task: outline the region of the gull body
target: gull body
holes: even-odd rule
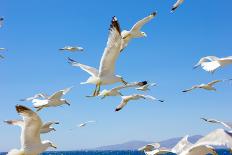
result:
[[[146,91],[150,90],[150,87],[157,86],[157,84],[155,83],[148,83],[144,85],[136,88],[138,90],[142,91]]]
[[[119,82],[126,84],[126,83],[121,76],[117,75],[114,74],[115,70],[115,64],[118,57],[120,53],[120,49],[122,42],[122,38],[120,32],[120,27],[116,17],[113,17],[111,22],[109,35],[106,47],[103,53],[100,63],[99,70],[95,68],[85,65],[81,64],[77,62],[72,59],[68,58],[69,63],[73,66],[78,67],[85,71],[91,75],[86,82],[82,82],[81,84],[92,84],[96,85],[96,87],[94,91],[93,96],[97,96],[99,94],[101,85],[106,85],[113,84]]]
[[[18,105],[16,106],[16,110],[23,119],[23,125],[19,126],[21,127],[21,148],[20,150],[14,149],[9,152],[8,155],[18,155],[22,154],[27,155],[34,155],[42,153],[50,147],[56,148],[54,144],[51,142],[47,140],[41,142],[40,135],[40,130],[42,126],[42,122],[39,116],[34,112],[30,109],[24,106]]]
[[[3,26],[4,18],[2,17],[0,17],[0,28]]]
[[[83,123],[82,123],[77,126],[81,127],[85,127],[87,124],[92,123],[96,123],[96,121],[88,121]]]
[[[70,105],[68,101],[65,99],[61,98],[62,96],[66,94],[70,91],[72,87],[67,88],[62,90],[60,90],[56,92],[52,95],[50,96],[46,96],[39,94],[36,95],[32,97],[30,97],[26,99],[22,99],[22,101],[29,101],[31,100],[33,104],[34,108],[38,109],[36,110],[38,111],[46,107],[55,107],[65,104]],[[38,97],[42,97],[44,99],[38,99]]]
[[[134,94],[133,95],[125,96],[121,96],[122,99],[120,104],[119,104],[115,110],[115,111],[119,111],[124,107],[126,106],[128,102],[132,100],[147,99],[156,100],[160,102],[165,102],[162,100],[157,99],[152,96],[148,95]]]
[[[220,124],[229,129],[232,130],[232,123],[229,123],[221,121],[214,119],[200,118],[203,120],[207,122],[216,124]]]
[[[173,12],[185,1],[183,0],[177,0],[176,2],[172,7],[171,12]]]
[[[188,92],[198,88],[212,91],[216,91],[216,88],[213,87],[213,85],[219,82],[222,82],[224,80],[215,80],[209,83],[205,84],[196,85],[189,89],[184,90],[181,92]]]
[[[51,131],[56,131],[54,127],[50,126],[54,124],[59,124],[59,122],[57,122],[51,121],[53,122],[48,122],[43,124],[41,127],[40,132],[41,134],[45,133],[49,133]],[[15,126],[23,127],[24,123],[24,121],[22,120],[8,120],[4,121],[4,122],[10,125],[17,125]]]
[[[196,68],[200,66],[202,67],[202,69],[208,72],[213,73],[219,68],[232,64],[232,56],[225,57],[223,58],[219,58],[215,56],[206,56],[208,57],[204,57],[200,59],[198,63],[193,67]]]
[[[106,97],[107,96],[124,96],[119,92],[122,88],[123,89],[134,87],[142,87],[142,86],[147,84],[147,81],[141,81],[143,82],[139,82],[127,83],[129,84],[119,86],[109,90],[104,89],[104,90],[100,92],[98,96],[102,96],[102,99]]]
[[[75,46],[76,47],[72,46],[66,46],[64,47],[59,49],[59,50],[64,51],[64,50],[67,51],[73,52],[80,51],[84,51],[84,48],[83,47]]]
[[[121,52],[126,46],[127,48],[127,46],[131,39],[136,38],[146,37],[147,36],[146,33],[141,31],[141,29],[142,27],[156,16],[157,12],[153,12],[153,13],[146,17],[140,20],[136,23],[134,25],[129,31],[125,30],[124,29],[121,33],[121,35],[123,39],[123,43],[121,47]]]

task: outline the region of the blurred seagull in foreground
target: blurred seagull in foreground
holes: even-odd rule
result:
[[[188,92],[198,88],[207,90],[216,91],[216,90],[217,89],[212,86],[219,82],[222,82],[224,80],[217,80],[213,81],[207,84],[204,84],[196,85],[189,89],[187,89],[181,92]]]
[[[79,51],[84,51],[84,48],[83,47],[75,46],[76,47],[70,46],[66,46],[64,47],[59,49],[59,50],[63,51],[65,51],[63,50],[72,52]]]
[[[129,83],[125,85],[119,86],[109,90],[104,89],[104,90],[100,92],[98,96],[103,96],[102,99],[108,96],[123,96],[119,91],[119,90],[127,88],[136,87],[141,87],[147,84],[147,81],[143,81],[141,82],[135,82]]]
[[[148,83],[144,85],[136,88],[137,90],[144,91],[150,90],[150,87],[157,86],[157,84],[155,83]]]
[[[173,12],[185,1],[183,0],[177,0],[176,2],[172,7],[171,12]]]
[[[148,95],[134,94],[133,95],[125,96],[121,96],[122,99],[120,104],[119,104],[115,110],[116,111],[120,111],[123,107],[127,105],[127,103],[131,100],[148,99],[155,100],[160,102],[164,102],[164,100],[160,100],[155,98],[152,96]]]
[[[9,155],[32,155],[39,154],[43,152],[49,148],[50,147],[56,148],[56,146],[51,142],[47,140],[41,142],[40,135],[41,128],[42,126],[42,122],[39,116],[35,112],[30,109],[26,107],[21,105],[17,105],[16,108],[16,110],[23,119],[23,120],[21,125],[19,125],[21,128],[21,148],[20,150],[16,149],[11,150],[8,154]]]
[[[140,148],[139,151],[145,151],[143,152],[147,155],[157,155],[171,153],[179,155],[204,155],[208,154],[217,155],[217,154],[214,148],[209,145],[200,145],[196,143],[197,144],[193,144],[187,140],[189,136],[188,135],[184,137],[171,149],[165,148],[160,148],[160,145],[156,144],[155,147],[151,147],[148,149],[146,149],[147,147]]]
[[[129,31],[125,30],[124,29],[121,33],[121,35],[123,39],[123,43],[121,48],[121,52],[125,47],[127,47],[128,44],[131,39],[136,38],[147,37],[146,33],[145,32],[141,32],[140,29],[147,23],[154,18],[157,14],[157,12],[153,12],[153,13],[146,17],[140,20],[136,23],[134,25]]]
[[[96,121],[88,121],[83,123],[82,123],[77,126],[81,127],[85,127],[87,124],[92,123],[96,123]]]
[[[0,28],[3,26],[4,18],[2,17],[0,17]]]
[[[216,124],[220,124],[229,129],[232,130],[232,123],[224,122],[214,119],[200,118],[203,120],[207,122]]]
[[[127,84],[120,75],[115,75],[115,64],[118,57],[120,53],[120,49],[122,42],[122,38],[120,34],[120,27],[116,17],[113,17],[111,22],[107,44],[103,53],[100,63],[99,70],[95,68],[85,65],[79,63],[72,59],[68,58],[69,63],[73,66],[78,67],[85,71],[91,75],[86,82],[82,82],[81,84],[95,84],[96,86],[95,90],[94,91],[93,96],[97,96],[99,94],[101,85],[106,85],[113,84],[119,82],[123,82],[121,83]]]
[[[48,122],[42,125],[40,131],[41,134],[45,133],[49,133],[51,131],[56,131],[54,127],[50,127],[52,126],[50,125],[59,124],[59,122],[50,121],[52,122]],[[24,123],[24,121],[22,120],[8,120],[4,121],[4,122],[10,125],[17,125],[15,126],[23,127]]]
[[[200,59],[198,63],[194,66],[194,69],[200,66],[201,66],[203,70],[208,71],[206,72],[214,73],[218,68],[223,67],[227,65],[228,65],[232,64],[232,56],[224,57],[225,58],[220,58],[213,56],[206,56],[208,57],[204,57]]]
[[[65,104],[70,105],[68,101],[65,99],[61,98],[61,97],[69,92],[72,88],[73,87],[71,87],[61,90],[58,91],[53,94],[54,95],[48,96],[46,94],[46,96],[39,94],[35,95],[34,97],[30,97],[25,99],[20,100],[23,101],[32,101],[34,108],[36,108],[38,112],[39,111],[44,108],[47,107],[54,107],[59,106]],[[42,99],[38,99],[38,97],[42,97]]]

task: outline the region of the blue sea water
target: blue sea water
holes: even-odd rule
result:
[[[51,152],[46,152],[41,155],[144,155],[144,153],[136,151],[53,151]],[[228,150],[217,150],[218,154],[219,155],[232,155],[232,154],[230,154]],[[0,153],[0,155],[6,155],[6,153]],[[172,154],[168,154],[166,155],[170,155]]]

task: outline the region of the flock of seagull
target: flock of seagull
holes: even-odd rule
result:
[[[107,43],[100,61],[99,69],[86,65],[82,64],[70,58],[67,58],[68,63],[75,67],[79,67],[91,76],[85,81],[80,84],[93,84],[96,86],[93,94],[85,97],[100,97],[103,99],[109,96],[121,96],[121,102],[115,109],[116,112],[121,110],[127,105],[129,101],[143,99],[148,99],[161,102],[165,101],[149,95],[139,94],[124,95],[120,91],[123,89],[133,88],[138,91],[147,91],[158,84],[154,83],[149,83],[148,81],[132,82],[129,83],[125,81],[123,77],[115,74],[115,64],[118,57],[128,45],[132,39],[137,38],[147,37],[146,33],[141,31],[142,27],[156,16],[158,12],[153,12],[152,14],[140,20],[129,30],[125,30],[121,31],[120,25],[117,18],[114,16],[111,21]],[[62,97],[67,94],[73,87],[69,87],[58,91],[51,95],[47,95],[46,93],[39,93],[34,95],[34,96],[19,100],[22,101],[32,102],[36,112],[25,106],[21,105],[16,105],[15,107],[17,112],[22,118],[22,120],[6,120],[5,123],[12,125],[19,126],[21,129],[21,149],[14,149],[8,152],[9,155],[36,155],[45,151],[50,147],[57,148],[52,142],[47,140],[41,142],[40,135],[57,130],[52,126],[60,123],[56,121],[52,121],[43,123],[37,112],[43,109],[60,106],[65,104],[70,105],[70,103]],[[177,143],[176,146],[171,149],[161,147],[159,143],[149,144],[139,149],[141,151],[148,155],[154,155],[170,153],[174,153],[180,155],[202,155],[211,154],[215,155],[217,154],[213,146],[225,146],[232,149],[232,123],[227,123],[213,119],[201,118],[207,122],[220,124],[228,129],[218,129],[208,134],[199,140],[194,144],[188,141],[188,136],[186,136]],[[201,66],[203,70],[213,73],[219,68],[232,64],[232,56],[221,58],[214,56],[208,56],[200,59],[198,63],[193,67],[196,68]],[[198,88],[208,90],[217,91],[213,86],[217,83],[232,80],[232,79],[226,79],[224,80],[215,80],[206,84],[202,84],[193,86],[189,89],[183,90],[183,92],[188,92]],[[79,46],[66,46],[58,50],[63,51],[70,51],[68,52],[84,51],[84,48]],[[102,85],[110,85],[119,82],[123,84],[108,90],[102,90],[100,89]],[[185,0],[178,0],[172,7],[171,12],[174,12]],[[96,121],[87,121],[80,124],[79,127],[84,127],[90,123],[96,123]],[[3,26],[4,18],[0,17],[0,28]],[[5,48],[0,48],[0,52],[6,50]],[[0,58],[4,58],[1,54]]]

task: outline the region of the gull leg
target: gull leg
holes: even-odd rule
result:
[[[98,85],[97,95],[95,96],[98,96],[100,92],[100,90],[101,84]]]
[[[92,96],[95,96],[98,85],[99,84],[96,84],[95,89]]]

